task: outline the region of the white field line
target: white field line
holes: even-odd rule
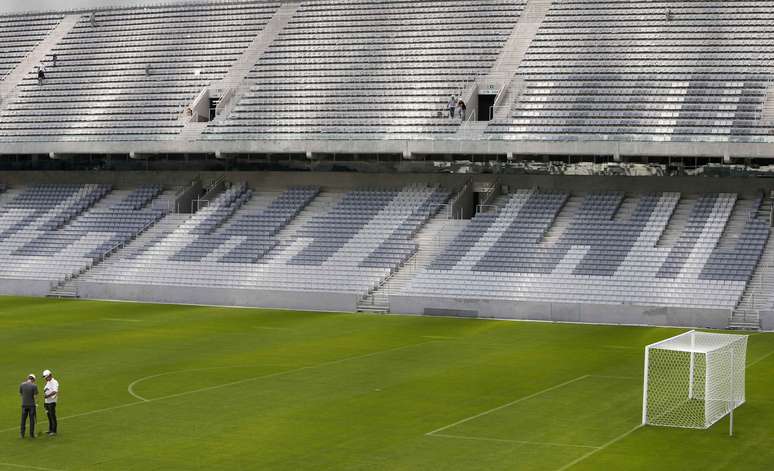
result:
[[[506,443],[528,445],[553,446],[556,447],[567,447],[591,449],[597,449],[598,447],[586,445],[568,444],[551,442],[547,442],[525,441],[504,439],[485,437],[479,437],[436,433],[431,435],[434,437],[439,437],[457,439],[484,441],[488,441]]]
[[[49,468],[26,465],[14,464],[12,463],[0,462],[0,468],[4,467],[8,467],[20,469],[24,469],[44,471],[60,471],[53,468]]]
[[[596,449],[592,450],[567,464],[556,470],[557,471],[564,471],[579,463],[583,461],[589,457],[605,449],[617,442],[627,437],[644,426],[642,424],[638,424],[638,425],[624,433],[614,438]]]
[[[565,382],[545,389],[524,397],[515,400],[472,416],[460,420],[427,433],[425,435],[430,436],[473,420],[503,409],[546,393],[585,379],[592,375],[584,375]]]
[[[171,371],[147,376],[134,381],[127,386],[127,392],[134,397],[142,401],[147,402],[150,400],[134,392],[135,385],[148,380],[170,375],[206,371],[225,369],[248,368],[246,365],[239,365],[237,366],[213,367],[192,369]]]
[[[771,356],[774,355],[774,351],[772,351],[768,353],[759,358],[752,362],[747,365],[746,368],[749,368],[757,364]]]
[[[586,459],[596,453],[625,438],[639,429],[643,427],[643,425],[639,424],[623,434],[615,438],[598,448],[580,457],[557,470],[558,471],[564,471]],[[774,351],[771,351],[747,365],[746,368],[749,368],[771,356],[774,355]]]
[[[113,318],[102,318],[101,320],[105,321],[120,322],[142,322],[142,320],[136,319],[131,319]]]
[[[142,404],[146,404],[165,400],[223,388],[259,380],[288,375],[302,371],[319,368],[388,353],[431,343],[435,341],[427,341],[402,346],[355,356],[347,357],[318,364],[249,378],[242,380],[216,385],[150,399],[140,400],[136,402],[118,405],[62,417],[58,420],[64,420],[97,414],[101,413],[130,407]],[[19,427],[0,430],[0,433],[14,431],[18,431]],[[43,424],[42,420],[36,423]]]

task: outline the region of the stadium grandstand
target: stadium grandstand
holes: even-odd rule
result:
[[[770,235],[773,185],[767,162],[774,154],[771,31],[774,3],[762,0],[661,2],[564,0],[387,1],[312,0],[195,2],[9,14],[0,17],[0,154],[0,259],[0,292],[6,294],[269,307],[606,323],[774,329]]]
[[[407,471],[772,471],[774,465],[774,258],[774,0],[3,0],[0,4],[0,422],[0,471],[166,471],[170,470]]]

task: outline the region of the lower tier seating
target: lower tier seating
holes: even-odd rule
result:
[[[0,279],[26,279],[58,282],[81,272],[93,265],[99,259],[127,242],[152,225],[163,216],[163,211],[149,208],[151,202],[162,190],[157,186],[143,186],[133,190],[113,191],[106,185],[41,185],[20,189],[12,189],[6,196],[7,203],[0,205]]]
[[[416,232],[448,199],[449,193],[439,188],[416,185],[394,190],[374,189],[353,191],[346,193],[324,192],[318,196],[319,188],[292,188],[280,194],[253,191],[243,184],[237,184],[217,198],[213,203],[137,253],[108,263],[93,278],[101,283],[209,287],[219,288],[289,291],[316,291],[363,294],[376,287],[416,251],[416,245],[411,239]],[[302,222],[293,219],[309,205]],[[299,224],[295,229],[288,229],[289,224]]]
[[[523,190],[507,196],[496,212],[479,214],[434,262],[411,281],[402,294],[418,296],[570,303],[623,304],[733,309],[738,302],[760,258],[769,235],[768,223],[755,218],[754,204],[743,207],[736,194],[704,194],[691,201],[691,210],[683,220],[672,216],[683,195],[676,193],[642,194],[631,200],[627,211],[622,210],[625,194],[618,192],[589,193],[582,198],[567,226],[557,237],[545,237],[570,197],[569,193]],[[742,212],[743,227],[731,242],[722,240],[735,207]],[[670,231],[679,231],[679,236],[670,244],[663,236]]]

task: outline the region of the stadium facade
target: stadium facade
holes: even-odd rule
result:
[[[774,250],[769,244],[773,183],[764,178],[729,176],[741,168],[764,165],[774,153],[771,53],[772,1],[608,2],[564,0],[316,1],[292,2],[217,2],[36,13],[0,16],[0,154],[4,155],[0,180],[0,293],[111,299],[586,322],[774,329],[769,279]],[[726,176],[587,176],[595,173],[716,174]]]

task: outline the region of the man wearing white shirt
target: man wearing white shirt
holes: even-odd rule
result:
[[[57,434],[57,426],[56,407],[58,398],[59,386],[58,380],[54,379],[50,370],[45,370],[43,373],[46,383],[44,387],[44,406],[47,414],[49,425],[49,430],[46,435],[53,436]]]

